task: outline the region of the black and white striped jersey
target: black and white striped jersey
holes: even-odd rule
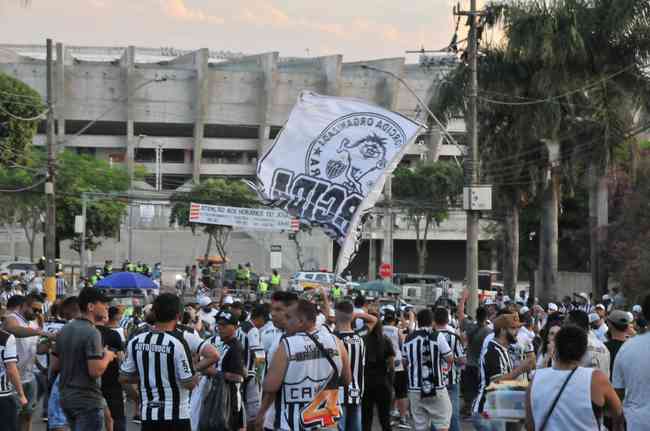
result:
[[[6,365],[12,362],[16,363],[18,359],[16,348],[16,341],[13,335],[5,331],[0,329],[0,397],[9,396],[13,394],[14,389],[8,378],[7,373]]]
[[[341,404],[350,405],[357,405],[361,404],[365,384],[364,380],[365,358],[365,343],[362,337],[355,332],[341,332],[335,331],[334,334],[343,341],[345,347],[349,358],[352,377],[349,386],[340,386],[339,397]]]
[[[261,354],[264,350],[261,343],[259,330],[249,321],[243,321],[237,329],[236,336],[243,349],[244,355],[244,364],[250,378],[256,376],[256,355]]]
[[[447,325],[446,327],[438,331],[440,333],[444,335],[448,343],[453,355],[455,361],[460,358],[464,358],[465,354],[462,341],[454,328]],[[455,363],[449,368],[448,377],[448,384],[459,384],[461,372],[460,367]]]
[[[445,337],[442,333],[437,333],[428,328],[423,328],[409,334],[404,343],[402,349],[402,358],[407,362],[408,382],[408,390],[411,392],[418,392],[429,393],[446,387],[446,376],[445,378],[447,360],[452,353],[451,349]]]
[[[154,421],[190,419],[190,391],[182,387],[181,383],[185,383],[192,379],[194,373],[190,349],[184,339],[181,331],[160,332],[153,330],[135,336],[128,342],[126,358],[121,366],[120,372],[126,375],[137,375],[139,379],[139,386],[141,397],[141,420]]]
[[[513,372],[513,364],[507,347],[502,346],[493,337],[489,342],[485,351],[481,356],[480,361],[480,378],[479,391],[472,407],[474,413],[482,413],[484,408],[486,392],[486,388],[495,377]]]

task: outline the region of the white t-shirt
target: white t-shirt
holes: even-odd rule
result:
[[[650,422],[650,367],[639,364],[646,364],[650,355],[650,333],[633,337],[624,343],[617,354],[614,365],[612,381],[615,389],[625,389],[625,396],[623,404],[628,431],[646,431]]]
[[[215,332],[216,324],[216,317],[218,314],[217,310],[211,308],[209,312],[204,312],[203,309],[199,310],[198,315],[199,320],[205,322],[208,327],[208,331]]]
[[[599,340],[593,332],[594,331],[588,331],[588,340],[587,351],[583,357],[580,364],[583,367],[599,369],[610,379],[610,367],[611,357],[608,349],[603,342]]]
[[[607,337],[608,327],[605,323],[601,323],[603,324],[598,328],[593,330],[594,333],[599,340],[604,343],[607,341]]]
[[[394,349],[395,355],[394,363],[395,371],[403,371],[404,369],[402,358],[400,334],[398,328],[394,326],[388,325],[383,325],[383,334],[390,339]]]

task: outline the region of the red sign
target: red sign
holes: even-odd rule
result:
[[[389,263],[382,263],[379,268],[379,274],[381,278],[386,279],[391,278],[393,274],[393,269],[391,264]]]

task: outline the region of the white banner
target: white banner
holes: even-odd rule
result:
[[[193,223],[222,225],[236,227],[248,230],[297,231],[299,227],[299,221],[288,216],[286,212],[281,210],[246,208],[200,204],[196,203],[191,203],[189,221]]]
[[[342,246],[335,270],[340,273],[348,266],[360,237],[361,219],[375,203],[382,191],[386,174],[392,172],[401,159],[409,144],[414,140],[422,126],[401,115],[356,99],[323,96],[310,92],[302,92],[286,124],[270,148],[257,164],[258,193],[270,204],[283,209],[303,223],[323,227],[326,233]]]

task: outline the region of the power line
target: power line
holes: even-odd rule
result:
[[[15,193],[28,191],[38,187],[43,184],[47,181],[47,177],[44,177],[44,178],[36,183],[29,186],[24,187],[16,189],[0,189],[0,192],[7,193]]]
[[[520,102],[505,102],[492,99],[481,96],[478,98],[489,103],[511,106],[525,106],[546,103],[567,97],[573,94],[586,91],[612,79],[637,66],[634,63],[610,75],[597,80],[596,81],[581,87],[556,96],[552,96],[547,98]]]

